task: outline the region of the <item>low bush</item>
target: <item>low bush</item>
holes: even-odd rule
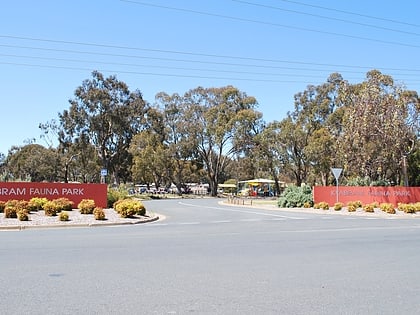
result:
[[[96,207],[95,204],[94,200],[90,199],[83,199],[78,205],[77,207],[80,211],[81,214],[92,214],[95,207]]]
[[[352,204],[348,205],[347,208],[348,212],[354,212],[358,209]]]
[[[51,201],[47,201],[43,206],[44,211],[46,216],[56,216],[58,211],[58,209],[57,205],[54,201],[50,200]]]
[[[323,202],[323,201],[319,203],[319,209],[325,210],[329,210],[329,208],[330,208],[328,203],[327,202]]]
[[[374,211],[374,206],[371,204],[367,204],[363,206],[364,211],[369,213],[373,213]]]
[[[4,209],[4,217],[7,218],[17,218],[17,214],[16,207],[11,205],[6,205]]]
[[[334,204],[334,210],[338,211],[342,210],[343,206],[343,203],[339,202],[338,202]]]
[[[380,209],[385,212],[389,214],[395,214],[396,212],[396,211],[393,204],[389,203],[381,203],[379,206]]]
[[[34,197],[30,199],[28,203],[28,210],[31,211],[38,211],[43,210],[43,207],[46,202],[48,202],[48,198]]]
[[[58,219],[61,221],[69,221],[69,215],[67,211],[61,211],[59,214]]]
[[[17,213],[17,217],[19,221],[28,221],[29,219],[28,211],[26,210],[19,210]]]
[[[400,203],[399,202],[398,207],[399,210],[404,212],[405,213],[414,213],[416,212],[416,208],[415,204]]]
[[[362,202],[360,201],[351,201],[347,203],[347,207],[351,206],[355,208],[355,209],[362,208]]]
[[[17,212],[21,210],[28,210],[28,201],[24,200],[18,200],[12,199],[14,200],[10,200],[6,201],[5,206],[12,207],[14,207],[16,211]]]
[[[304,185],[299,187],[297,186],[288,186],[281,195],[278,200],[278,206],[283,208],[302,207],[307,203],[313,206],[313,198],[312,191],[311,187],[307,186],[308,185]]]
[[[5,205],[6,207],[6,202],[4,201],[0,201],[0,213],[3,213],[4,211]]]
[[[114,209],[122,218],[126,218],[131,217],[135,215],[140,215],[144,216],[146,212],[146,210],[144,206],[141,202],[142,201],[131,199],[125,199],[117,201],[114,205]]]
[[[58,198],[53,200],[57,206],[57,210],[60,211],[72,211],[74,204],[74,202],[69,200],[68,198],[62,197],[63,198]]]
[[[99,207],[95,207],[93,211],[93,213],[95,220],[106,220],[106,219],[105,210],[104,212],[103,208]]]
[[[107,207],[111,209],[116,201],[125,199],[128,195],[128,191],[123,187],[120,187],[116,188],[109,188],[107,194]]]

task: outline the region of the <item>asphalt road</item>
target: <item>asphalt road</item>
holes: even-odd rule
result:
[[[165,220],[133,226],[6,231],[0,232],[0,314],[330,314],[420,314],[420,219],[388,219],[286,212],[220,205],[216,199],[146,201],[146,207],[166,216]]]

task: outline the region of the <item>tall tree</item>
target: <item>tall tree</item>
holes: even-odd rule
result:
[[[256,110],[257,102],[255,98],[251,97],[231,86],[227,86],[220,88],[198,88],[191,90],[185,94],[185,99],[186,105],[184,114],[186,127],[192,140],[195,141],[195,147],[199,155],[205,169],[209,183],[211,195],[217,195],[217,188],[219,181],[221,175],[235,154],[241,151],[244,144],[244,139],[248,138],[254,133],[256,125],[260,123],[262,115]]]
[[[334,155],[336,142],[336,138],[341,132],[340,115],[334,116],[345,103],[347,84],[339,74],[334,73],[329,76],[326,83],[317,86],[309,85],[306,90],[295,95],[295,107],[293,112],[289,113],[287,118],[280,122],[280,127],[279,140],[282,144],[281,153],[282,158],[285,162],[285,170],[289,172],[295,179],[296,184],[299,185],[310,180],[309,175],[313,172],[312,179],[321,175],[322,183],[326,185],[330,167],[334,162]]]
[[[6,160],[8,179],[11,180],[38,182],[43,181],[49,181],[49,182],[62,180],[63,176],[63,168],[56,150],[52,148],[48,149],[38,144],[29,144],[21,147],[13,147],[10,149]]]
[[[132,137],[140,131],[144,125],[144,117],[147,113],[148,105],[143,99],[139,90],[131,93],[125,83],[117,80],[115,76],[105,78],[100,72],[94,71],[90,80],[86,80],[75,90],[75,98],[70,101],[70,109],[59,114],[59,118],[61,130],[59,134],[61,143],[73,142],[81,138],[87,139],[95,148],[103,168],[107,169],[117,183],[128,180],[130,176],[129,171],[131,164],[131,156],[128,151]]]
[[[416,92],[406,90],[395,84],[391,76],[385,75],[375,69],[367,73],[366,81],[354,86],[352,97],[352,102],[346,111],[344,118],[344,130],[343,135],[340,139],[341,147],[346,149],[343,153],[346,157],[346,172],[357,177],[366,177],[371,181],[384,181],[399,183],[404,181],[404,165],[406,158],[414,149],[417,142],[419,117],[417,108],[419,100]]]

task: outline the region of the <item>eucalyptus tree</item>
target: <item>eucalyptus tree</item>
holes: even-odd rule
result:
[[[75,91],[75,97],[70,100],[70,108],[59,114],[59,143],[70,143],[82,138],[94,146],[102,168],[107,169],[117,183],[130,179],[131,156],[127,150],[134,135],[141,131],[144,126],[144,119],[149,106],[143,99],[139,91],[131,92],[125,83],[112,76],[105,78],[99,71],[93,71],[91,79],[85,80]]]
[[[211,195],[217,195],[217,188],[220,178],[227,166],[233,159],[234,155],[243,150],[246,143],[252,136],[258,128],[257,127],[261,122],[262,114],[256,110],[257,102],[255,98],[247,95],[236,88],[232,86],[217,88],[205,88],[199,87],[191,90],[184,94],[184,100],[183,113],[185,124],[185,128],[188,132],[189,138],[194,144],[195,149],[201,160],[209,183]]]
[[[341,115],[335,115],[346,102],[346,91],[348,84],[340,74],[334,73],[329,76],[326,82],[318,86],[310,85],[305,91],[297,93],[294,97],[295,101],[294,111],[288,113],[287,117],[279,123],[280,132],[278,136],[281,146],[278,148],[284,164],[284,169],[290,176],[294,178],[297,186],[311,179],[320,177],[322,180],[322,184],[326,184],[330,168],[334,163],[334,153],[336,150],[337,137],[341,134]]]
[[[258,173],[253,177],[271,177],[275,182],[275,189],[277,192],[281,192],[280,181],[285,179],[284,167],[285,163],[284,156],[284,145],[280,136],[280,124],[278,121],[274,121],[267,124],[260,132],[256,134],[253,140],[254,145],[251,156],[252,156],[255,164],[258,165]]]
[[[199,172],[198,155],[195,149],[195,141],[190,135],[188,128],[189,125],[185,123],[185,116],[184,118],[185,106],[184,98],[176,93],[171,95],[162,92],[157,94],[155,98],[156,104],[163,114],[163,119],[165,124],[164,133],[164,143],[166,146],[166,150],[168,161],[167,175],[180,193],[187,188],[187,182],[199,181]]]
[[[158,134],[150,130],[144,130],[134,136],[129,150],[133,157],[132,171],[133,181],[149,185],[154,183],[158,189],[165,180],[167,171],[170,167],[168,163],[167,151],[164,144],[161,140]]]
[[[419,133],[419,99],[416,92],[407,90],[402,86],[395,84],[391,76],[382,74],[378,69],[368,72],[365,81],[353,87],[351,104],[346,110],[344,117],[344,132],[340,140],[342,148],[346,148],[345,155],[347,173],[356,177],[366,177],[371,181],[384,181],[399,183],[403,182],[408,183],[405,179],[406,171],[405,165],[407,156],[415,151]]]
[[[63,173],[60,161],[60,158],[55,149],[51,148],[46,148],[38,144],[29,144],[22,146],[15,146],[10,149],[5,162],[6,166],[6,171],[8,175],[8,180],[37,182],[44,181],[60,181],[63,177]]]

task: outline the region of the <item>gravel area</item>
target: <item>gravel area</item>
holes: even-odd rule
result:
[[[159,219],[158,215],[151,213],[146,213],[146,216],[135,216],[132,218],[122,218],[116,213],[114,209],[104,209],[106,216],[106,220],[95,220],[93,215],[82,214],[76,209],[67,212],[69,215],[69,221],[60,221],[58,216],[49,217],[44,214],[44,211],[32,212],[29,215],[29,221],[20,221],[17,219],[4,217],[4,213],[0,213],[0,230],[17,229],[56,227],[80,227],[112,225],[131,224],[136,224],[150,222]]]

